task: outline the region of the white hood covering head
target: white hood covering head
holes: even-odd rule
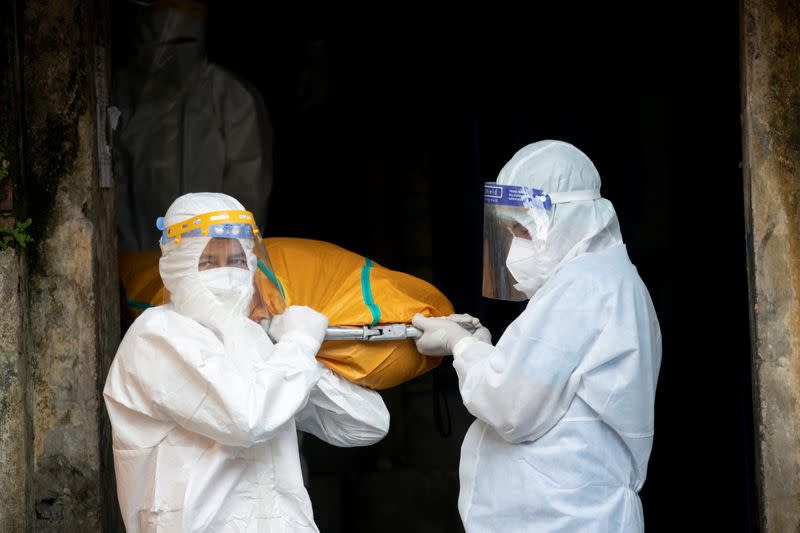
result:
[[[200,272],[198,266],[199,258],[212,238],[204,236],[192,237],[186,236],[178,243],[173,241],[161,244],[162,256],[159,263],[160,274],[172,305],[176,311],[210,328],[224,337],[231,324],[244,319],[254,293],[253,276],[257,266],[257,258],[253,251],[254,242],[250,239],[237,239],[246,255],[249,272],[241,269],[221,268]],[[168,209],[164,219],[165,227],[205,213],[230,210],[246,210],[234,197],[219,193],[191,193],[178,197]],[[240,289],[233,297],[222,298],[215,289],[220,285],[220,275],[227,276],[231,274],[245,274],[237,276]]]
[[[512,247],[513,257],[509,267],[518,283],[515,287],[530,297],[565,263],[582,254],[600,251],[622,243],[618,220],[612,203],[602,197],[594,200],[578,201],[555,204],[550,214],[549,227],[544,233],[536,225],[536,218],[532,216],[520,221],[534,237],[543,234],[547,237],[526,247]],[[582,152],[570,144],[561,141],[543,140],[526,146],[518,151],[502,169],[497,179],[498,184],[522,186],[541,190],[546,193],[593,190],[600,191],[601,183],[599,173],[589,158]]]

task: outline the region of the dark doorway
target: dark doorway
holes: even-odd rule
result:
[[[254,85],[263,95],[275,130],[274,185],[268,208],[267,235],[315,238],[333,242],[387,266],[428,279],[445,292],[458,310],[479,316],[497,338],[522,307],[485,300],[480,295],[482,182],[491,180],[519,147],[551,137],[573,143],[592,157],[603,179],[603,193],[616,207],[630,255],[651,292],[663,330],[664,354],[658,389],[655,444],[642,497],[648,531],[756,531],[758,527],[752,460],[752,421],[739,114],[739,23],[736,3],[721,8],[680,6],[669,3],[631,8],[542,3],[522,9],[511,2],[472,7],[415,1],[392,5],[304,2],[211,4],[208,45],[210,58]],[[460,404],[454,373],[448,360],[438,371],[383,394],[393,415],[392,432],[380,445],[360,450],[336,450],[308,436],[304,442],[317,521],[323,533],[370,531],[460,531],[457,509],[459,444],[472,418]]]

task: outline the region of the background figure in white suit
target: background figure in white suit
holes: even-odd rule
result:
[[[467,533],[512,532],[643,532],[644,526],[639,492],[644,483],[654,435],[654,401],[661,356],[661,337],[658,321],[648,292],[626,252],[612,204],[600,196],[600,176],[588,157],[570,144],[546,140],[524,147],[505,165],[496,181],[485,185],[484,296],[510,300],[530,299],[525,311],[507,328],[494,347],[489,342],[491,335],[473,318],[478,330],[472,335],[448,318],[415,317],[414,325],[426,331],[417,342],[420,352],[432,355],[453,354],[463,403],[477,419],[465,437],[461,455],[459,509]]]
[[[273,127],[260,93],[244,81],[208,59],[205,44],[208,6],[201,0],[171,0],[163,2],[131,2],[129,7],[131,50],[115,73],[114,100],[121,113],[114,140],[114,166],[119,247],[121,251],[157,251],[157,243],[152,237],[154,220],[165,212],[175,198],[187,193],[206,191],[225,193],[246,204],[260,226],[264,227],[273,178]]]
[[[165,214],[160,271],[171,303],[146,310],[126,333],[108,375],[104,395],[113,430],[113,449],[119,499],[126,528],[130,532],[236,531],[241,532],[316,532],[311,504],[301,476],[296,427],[337,446],[362,446],[378,442],[389,430],[389,414],[379,394],[348,382],[315,360],[328,324],[327,317],[306,307],[293,306],[271,320],[270,336],[247,316],[253,294],[253,277],[257,264],[252,217],[237,200],[223,194],[199,193],[180,196]],[[186,232],[177,239],[168,235],[169,226],[199,219],[210,223],[207,235]],[[214,222],[219,216],[249,215],[251,223]]]

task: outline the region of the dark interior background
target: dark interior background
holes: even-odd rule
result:
[[[603,176],[603,195],[615,203],[630,256],[651,292],[663,330],[663,362],[658,386],[655,444],[642,497],[648,531],[757,531],[754,467],[740,135],[738,3],[698,8],[696,4],[661,2],[623,7],[606,4],[531,2],[524,10],[510,2],[444,5],[412,0],[378,5],[364,2],[326,3],[305,0],[294,2],[215,2],[209,7],[209,57],[257,87],[266,102],[275,132],[275,177],[266,235],[306,237],[333,242],[391,268],[408,272],[435,283],[459,310],[480,317],[497,338],[522,307],[481,298],[482,182],[494,179],[504,163],[524,144],[547,138],[569,141],[587,153]],[[393,415],[391,435],[377,446],[354,450],[335,449],[307,436],[303,445],[311,476],[310,492],[322,533],[371,531],[460,532],[457,509],[459,444],[472,418],[460,404],[454,373],[448,360],[435,372],[383,394]]]

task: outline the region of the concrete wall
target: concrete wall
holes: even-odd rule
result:
[[[743,142],[751,304],[751,320],[755,385],[755,409],[757,436],[757,467],[763,516],[762,524],[766,532],[800,532],[800,0],[743,0],[742,16]]]

